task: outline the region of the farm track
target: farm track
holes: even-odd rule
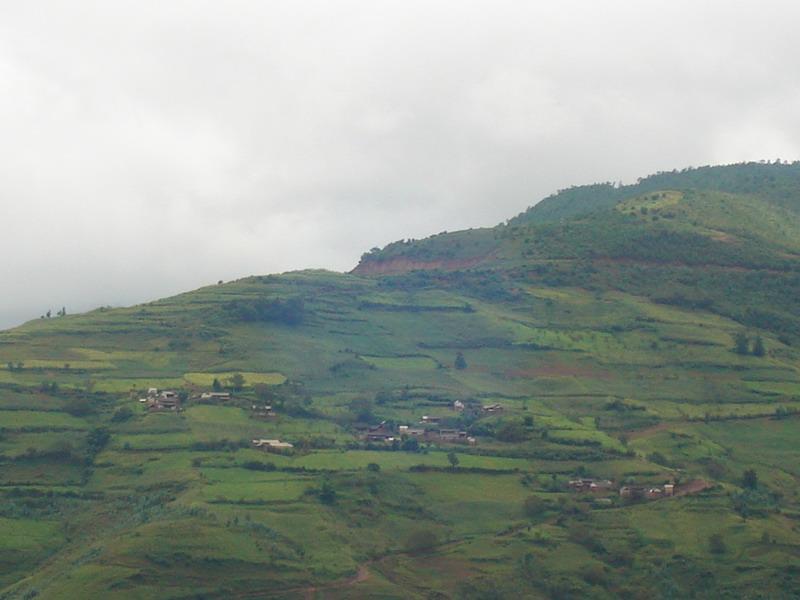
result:
[[[356,574],[349,577],[333,581],[331,583],[314,586],[298,587],[280,590],[270,589],[264,589],[238,593],[230,596],[228,598],[239,600],[256,600],[270,598],[303,598],[307,600],[313,600],[316,594],[350,587],[362,582],[367,581],[371,576],[368,565],[372,563],[364,563],[358,566]]]

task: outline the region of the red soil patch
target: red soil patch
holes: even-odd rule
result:
[[[359,275],[371,275],[400,274],[412,271],[421,270],[455,270],[469,268],[481,262],[485,258],[481,257],[467,259],[451,260],[432,260],[426,261],[416,260],[401,257],[385,260],[361,262],[350,272]]]
[[[561,363],[557,363],[526,369],[510,369],[504,373],[509,377],[531,379],[539,377],[578,377],[603,380],[609,380],[613,378],[613,374],[611,372],[596,368],[572,364]]]
[[[711,483],[701,479],[696,479],[677,487],[674,496],[681,496],[698,493],[704,490],[713,487]]]
[[[317,592],[323,591],[350,587],[354,585],[365,581],[370,578],[370,571],[366,565],[359,565],[356,575],[327,585],[315,587],[314,586],[303,589],[305,598],[309,599],[313,599]]]

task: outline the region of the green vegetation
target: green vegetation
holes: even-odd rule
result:
[[[0,599],[199,597],[572,598],[795,597],[798,591],[800,492],[800,166],[750,164],[659,174],[631,186],[600,185],[563,191],[504,225],[399,242],[369,252],[353,274],[309,271],[244,279],[137,306],[40,319],[0,335]],[[677,496],[654,499],[621,498],[619,486],[659,487],[676,482]],[[176,390],[182,410],[147,410],[150,387]],[[577,492],[568,483],[579,478],[612,480],[607,491]],[[253,446],[252,440],[283,440],[293,446],[269,453]]]

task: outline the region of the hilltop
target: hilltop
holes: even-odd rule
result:
[[[744,164],[658,174],[626,187],[606,184],[563,190],[502,225],[397,242],[364,255],[351,274],[309,271],[245,278],[142,305],[39,320],[0,334],[0,531],[0,598],[138,597],[510,597],[757,597],[789,597],[798,590],[795,560],[800,551],[797,436],[800,419],[800,165]],[[147,409],[148,388],[175,390],[182,410]],[[664,491],[673,482],[682,495],[638,500],[620,497],[619,488]],[[582,493],[568,483],[579,478],[612,482],[605,491]],[[288,452],[267,454],[251,442],[272,439],[293,444]],[[202,398],[214,389],[232,394],[231,400]]]

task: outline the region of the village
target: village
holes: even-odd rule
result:
[[[375,444],[389,448],[418,448],[420,443],[462,445],[474,447],[478,445],[478,439],[462,429],[441,427],[446,418],[441,416],[422,415],[416,424],[397,424],[384,420],[375,425],[360,422],[353,424],[353,434],[368,446]],[[628,501],[652,500],[695,493],[705,488],[704,482],[693,481],[680,487],[673,482],[656,485],[639,485],[628,483],[620,486],[608,479],[579,478],[568,481],[567,488],[574,493],[595,495],[599,498],[607,498],[614,494]],[[232,393],[219,391],[203,392],[191,396],[184,391],[164,390],[149,388],[145,397],[139,399],[149,412],[181,412],[187,402],[228,404],[234,399]],[[499,404],[467,404],[460,400],[455,400],[450,409],[458,414],[468,410],[478,417],[502,413],[505,409]],[[296,445],[278,438],[256,438],[249,442],[254,449],[274,453],[292,453]],[[250,403],[250,418],[264,420],[275,419],[278,415],[270,404]]]
[[[618,487],[610,480],[604,479],[581,478],[568,481],[568,488],[574,493],[591,494],[603,497],[607,497],[616,493],[620,498],[631,501],[648,500],[656,500],[676,496],[683,496],[700,492],[708,488],[709,484],[703,480],[696,479],[680,485],[673,481],[659,485],[647,485],[625,484]]]
[[[444,418],[440,416],[423,415],[415,425],[390,423],[385,420],[376,425],[365,423],[355,423],[353,427],[356,437],[369,444],[380,444],[389,446],[411,440],[414,444],[423,443],[459,444],[473,446],[478,444],[477,438],[468,434],[465,430],[441,427]],[[187,402],[206,403],[230,403],[234,398],[230,392],[215,391],[199,393],[191,396],[186,391],[162,390],[152,387],[147,390],[147,395],[138,399],[150,413],[173,412],[182,412]],[[457,413],[469,411],[479,416],[487,416],[501,413],[505,410],[502,405],[496,403],[484,405],[476,404],[468,404],[460,400],[455,400],[451,406],[451,410]],[[269,452],[285,452],[294,449],[294,444],[278,439],[252,439],[251,443],[252,447]],[[278,415],[271,405],[253,403],[250,407],[250,417],[254,419],[273,419]]]

